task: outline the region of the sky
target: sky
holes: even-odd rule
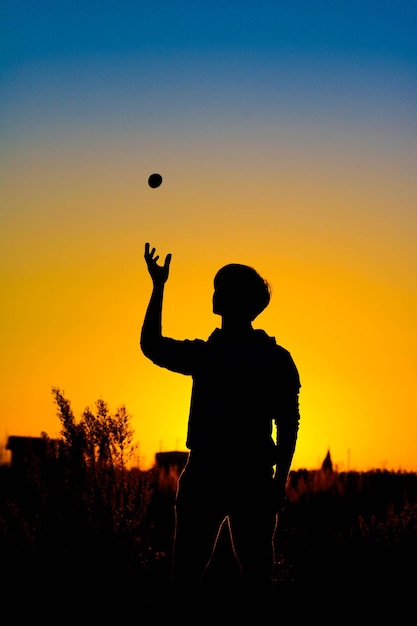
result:
[[[272,285],[271,305],[254,321],[290,352],[299,369],[301,422],[292,469],[319,468],[328,450],[337,470],[417,471],[417,114],[417,4],[413,1],[263,1],[129,1],[85,2],[4,0],[1,11],[0,102],[0,203],[1,349],[0,439],[3,449],[10,435],[59,437],[61,427],[51,388],[61,388],[77,418],[102,398],[113,412],[123,404],[130,415],[141,467],[151,467],[156,451],[184,450],[192,380],[153,365],[140,351],[139,335],[152,284],[143,258],[145,241],[156,247],[161,257],[173,253],[163,312],[163,334],[177,338],[206,338],[221,321],[211,310],[214,273],[225,263],[236,262],[253,265]],[[163,175],[162,186],[151,190],[146,181],[153,171]]]

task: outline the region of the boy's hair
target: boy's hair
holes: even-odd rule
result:
[[[222,293],[224,297],[223,302],[246,313],[252,322],[266,307],[270,303],[271,294],[271,289],[269,283],[253,268],[247,265],[234,263],[230,263],[222,267],[215,276],[214,281],[215,290]]]

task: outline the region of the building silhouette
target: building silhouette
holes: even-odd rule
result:
[[[321,469],[323,472],[332,473],[333,471],[333,464],[331,458],[330,451],[328,450],[326,455],[322,463]]]
[[[47,439],[40,437],[16,436],[9,436],[6,447],[11,453],[11,469],[14,471],[21,471],[27,466],[35,461],[41,461],[52,449],[57,452],[61,441],[57,439]]]

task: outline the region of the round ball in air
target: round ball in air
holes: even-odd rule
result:
[[[154,189],[159,187],[162,183],[162,176],[158,173],[154,173],[150,175],[148,179],[148,186]]]

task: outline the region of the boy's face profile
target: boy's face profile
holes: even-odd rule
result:
[[[232,313],[234,308],[236,308],[236,300],[234,303],[232,294],[219,287],[215,287],[213,295],[213,313],[217,314],[221,316],[228,313]]]
[[[232,314],[239,311],[239,294],[235,284],[231,277],[226,274],[221,274],[221,269],[216,276],[214,282],[213,305],[213,313],[220,315],[228,314]]]

